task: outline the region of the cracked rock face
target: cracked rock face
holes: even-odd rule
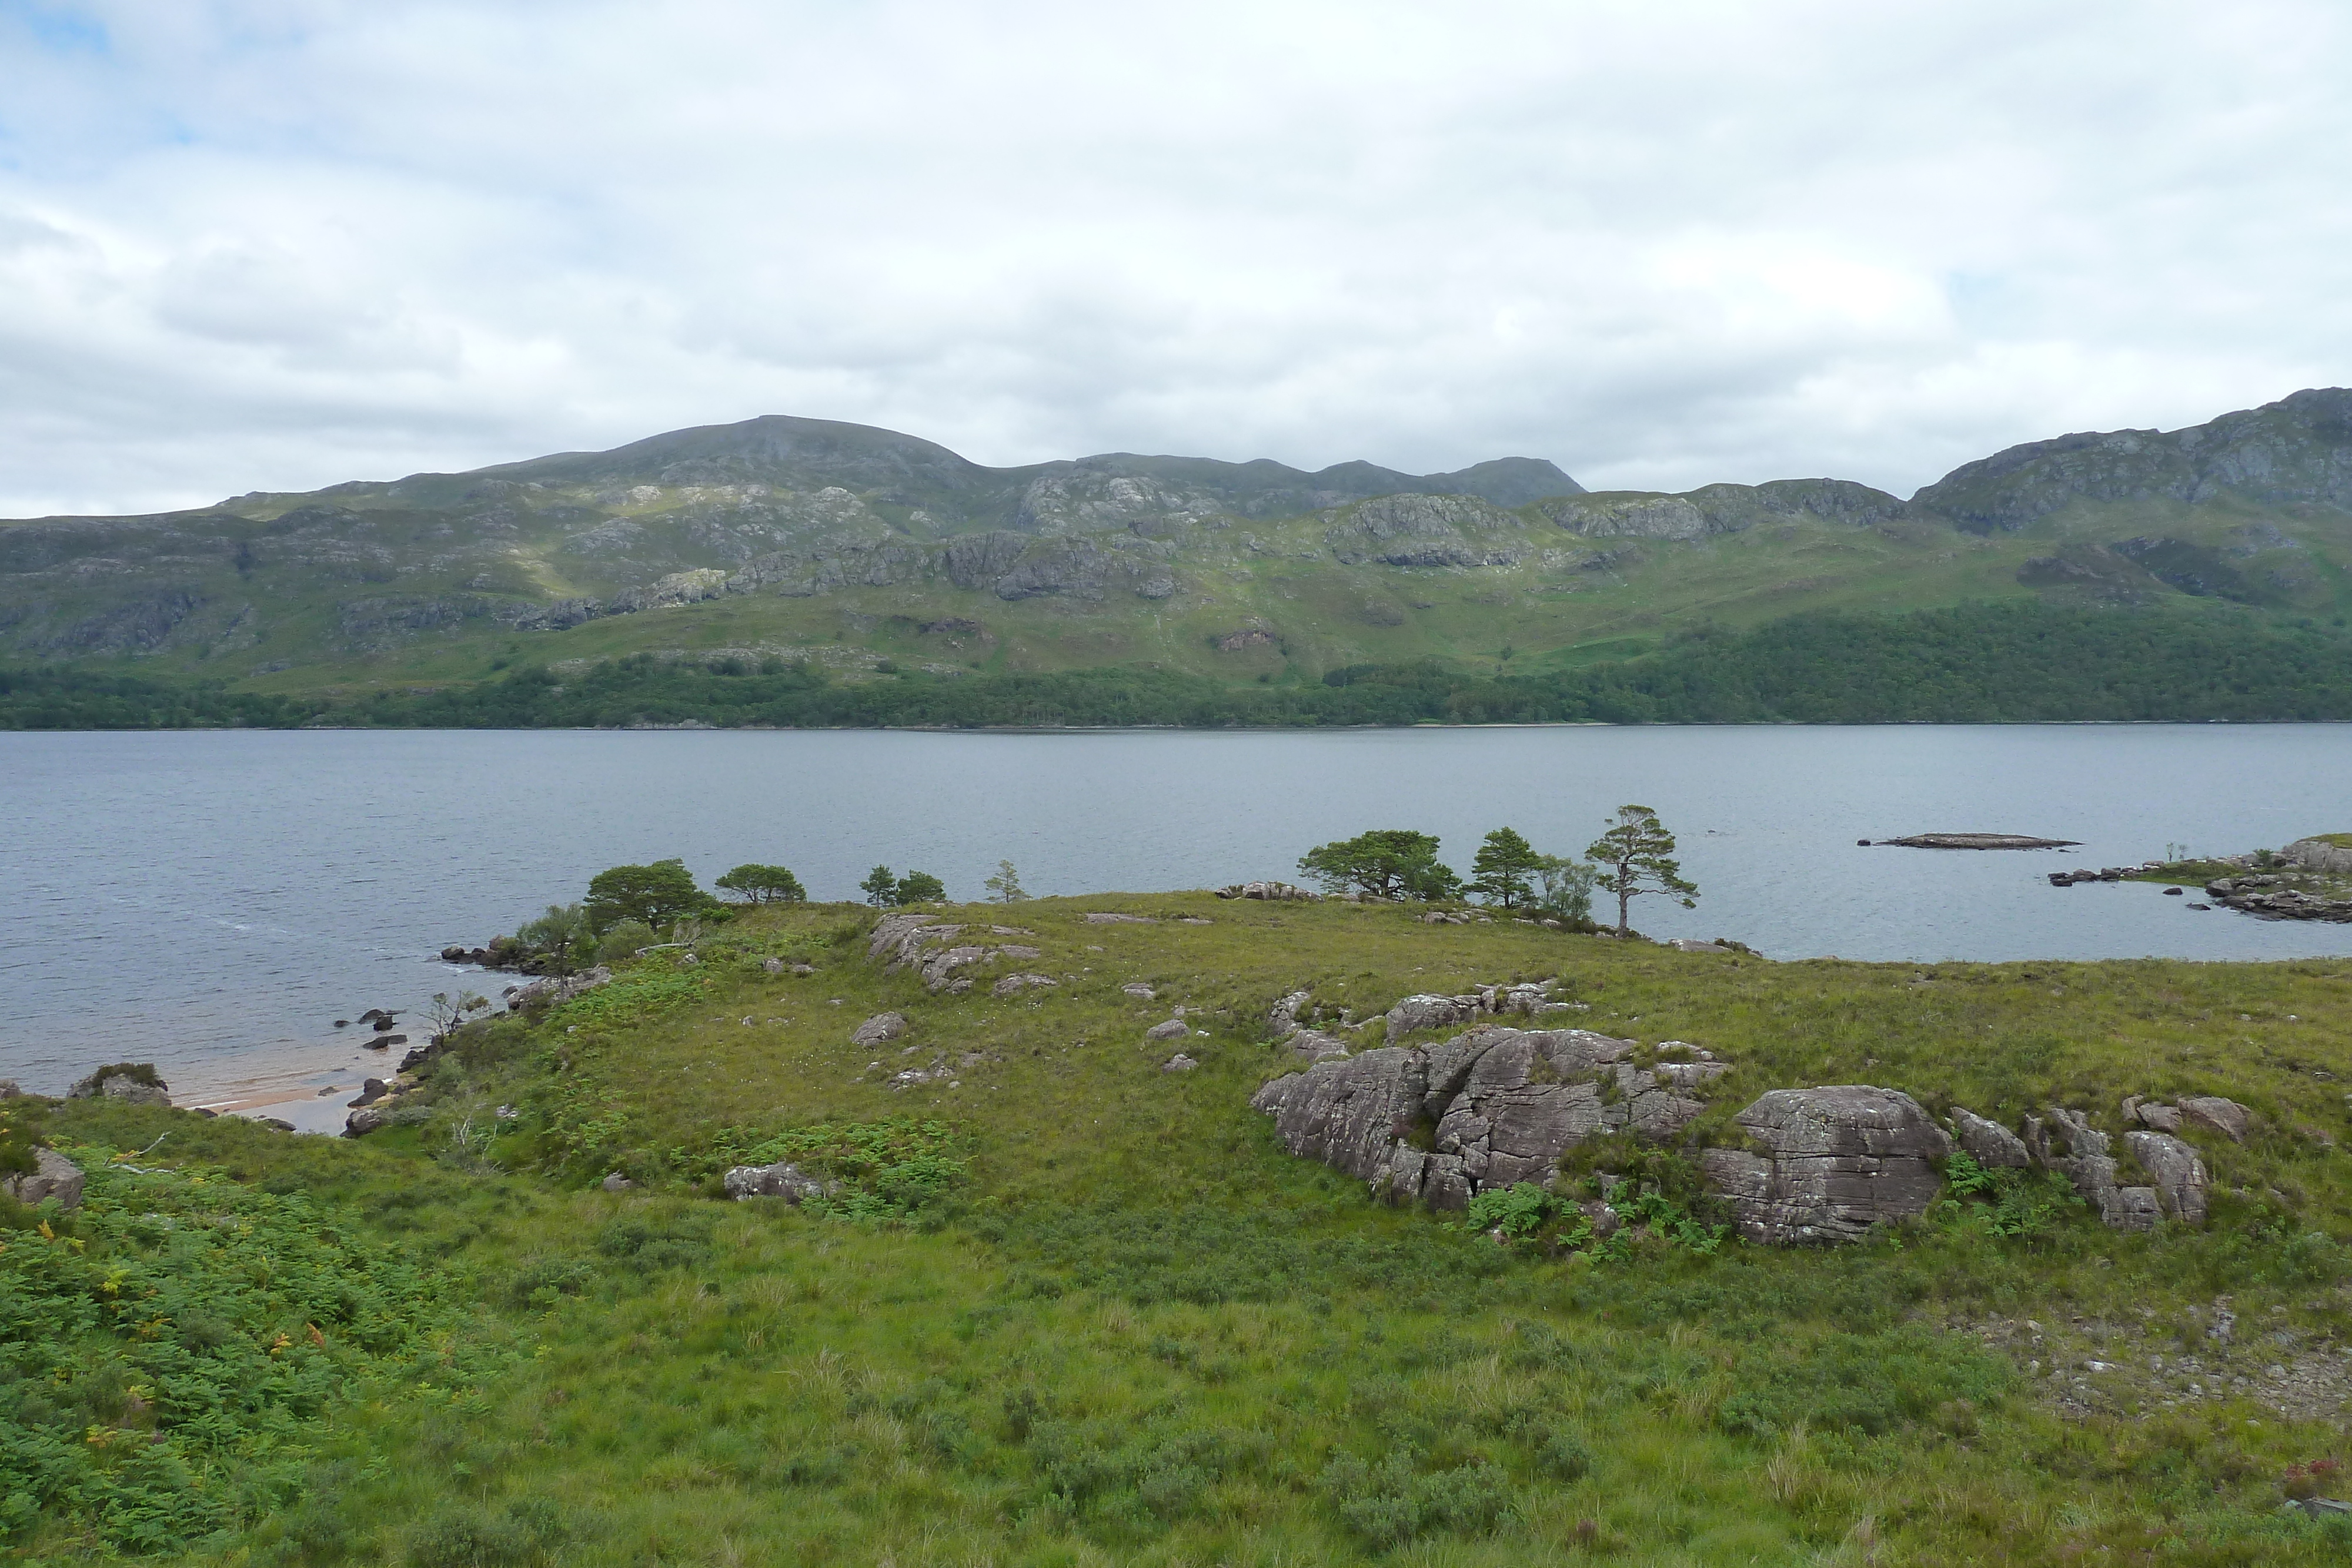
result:
[[[795,1206],[809,1197],[830,1194],[834,1185],[803,1173],[788,1161],[764,1166],[737,1166],[727,1171],[722,1179],[728,1197],[739,1200],[760,1197],[778,1197]]]
[[[851,1043],[859,1046],[876,1046],[894,1040],[904,1035],[908,1026],[907,1018],[901,1012],[888,1011],[868,1019],[853,1033]]]
[[[2154,1178],[2154,1189],[2163,1214],[2189,1224],[2201,1227],[2207,1216],[2208,1176],[2198,1153],[2185,1142],[2164,1133],[2134,1130],[2124,1134],[2129,1152]]]
[[[2013,1133],[1998,1123],[1956,1107],[1951,1115],[1955,1132],[1961,1147],[1984,1168],[2029,1168],[2033,1161],[2024,1143]]]
[[[1765,1154],[1720,1148],[1706,1151],[1701,1165],[1711,1187],[1732,1204],[1741,1235],[1759,1243],[1836,1242],[1858,1239],[1874,1224],[1923,1214],[1943,1184],[1936,1163],[1950,1152],[1950,1141],[1907,1093],[1870,1086],[1850,1085],[1768,1092],[1738,1114],[1738,1121]]]
[[[1252,1105],[1275,1116],[1278,1134],[1293,1154],[1313,1157],[1367,1182],[1394,1200],[1459,1210],[1479,1191],[1549,1179],[1561,1155],[1594,1134],[1625,1130],[1654,1140],[1670,1136],[1704,1107],[1654,1069],[1631,1063],[1635,1043],[1584,1030],[1524,1030],[1488,1023],[1453,1039],[1420,1047],[1387,1046],[1351,1056],[1334,1054],[1261,1087]],[[1671,1064],[1727,1070],[1725,1064]],[[1292,1036],[1294,1049],[1313,1031]]]
[[[940,924],[936,915],[901,912],[885,915],[877,923],[869,940],[868,957],[884,960],[889,968],[914,966],[928,990],[960,995],[971,989],[972,978],[957,971],[1003,956],[1033,959],[1042,956],[1038,949],[1016,945],[992,946],[974,945],[940,946],[964,933],[962,925]]]

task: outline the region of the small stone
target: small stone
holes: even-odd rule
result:
[[[608,1174],[600,1183],[602,1189],[609,1193],[616,1193],[625,1191],[634,1187],[635,1184],[620,1172],[616,1171]]]
[[[1145,1032],[1145,1039],[1154,1041],[1183,1037],[1189,1033],[1189,1030],[1181,1019],[1172,1018],[1154,1026]]]
[[[1191,1071],[1200,1064],[1194,1059],[1180,1051],[1162,1064],[1161,1071],[1166,1072]]]
[[[1130,982],[1121,987],[1121,993],[1129,998],[1146,1001],[1156,999],[1157,993],[1151,986],[1139,982]]]

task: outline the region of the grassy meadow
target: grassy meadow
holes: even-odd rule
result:
[[[337,1142],[120,1103],[8,1102],[9,1137],[39,1131],[93,1173],[77,1215],[11,1210],[0,1238],[2,1524],[16,1559],[306,1563],[1255,1564],[2320,1563],[2342,1561],[2352,1533],[2281,1505],[2333,1485],[2351,1392],[2352,961],[1888,966],[1688,954],[1515,923],[1427,925],[1412,906],[1273,905],[1155,894],[947,909],[1044,956],[982,967],[971,995],[940,997],[865,956],[873,912],[841,905],[766,906],[623,968],[613,984],[547,1014],[469,1028],[376,1134]],[[1868,1082],[2008,1120],[2054,1101],[2116,1131],[2124,1095],[2228,1094],[2257,1117],[2244,1146],[2195,1134],[2215,1182],[2210,1227],[2123,1237],[2044,1191],[2002,1207],[1958,1192],[1925,1220],[1837,1252],[1769,1251],[1719,1235],[1686,1148],[1606,1155],[1691,1222],[1571,1253],[1371,1203],[1357,1182],[1285,1154],[1248,1095],[1296,1060],[1265,1035],[1267,1006],[1302,988],[1324,1014],[1373,1015],[1402,995],[1539,977],[1600,1031],[1702,1046],[1735,1064],[1688,1134],[1704,1145],[1766,1088]],[[734,1160],[782,1155],[841,1183],[824,1203],[723,1202],[715,1177]],[[859,1049],[851,1031],[885,1009],[907,1014],[904,1038]],[[1019,967],[1057,982],[997,998],[990,980]],[[1144,1040],[1180,1005],[1191,1036]]]

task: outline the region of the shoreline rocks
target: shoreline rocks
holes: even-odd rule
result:
[[[66,1099],[109,1098],[132,1104],[168,1106],[172,1103],[167,1084],[156,1072],[152,1063],[115,1063],[100,1067],[68,1089]]]

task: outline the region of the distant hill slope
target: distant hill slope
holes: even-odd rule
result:
[[[517,665],[563,667],[625,653],[750,655],[810,661],[851,682],[888,667],[1010,674],[1144,664],[1232,683],[1310,683],[1334,668],[1429,659],[1516,674],[1641,654],[1682,628],[1744,628],[1806,611],[1901,610],[2036,596],[2168,612],[2340,622],[2352,607],[2352,392],[2312,391],[2185,431],[2064,435],[1968,464],[1909,500],[1834,478],[1591,495],[1550,462],[1511,457],[1425,476],[1351,462],[1310,474],[1275,463],[1123,455],[991,469],[919,438],[863,425],[779,416],[667,433],[618,448],[295,495],[252,494],[187,513],[0,522],[0,661],[203,674],[253,692],[329,692],[471,684]]]

